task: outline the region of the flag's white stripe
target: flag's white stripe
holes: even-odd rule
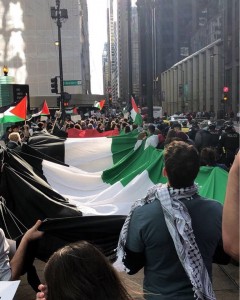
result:
[[[82,211],[84,215],[127,215],[132,204],[138,199],[143,197],[146,193],[149,187],[154,186],[150,179],[147,171],[142,172],[141,174],[137,176],[125,187],[119,181],[112,186],[102,182],[101,176],[102,172],[94,173],[86,172],[73,167],[65,167],[44,160],[42,164],[44,174],[48,182],[52,187],[55,190],[60,194],[69,199],[70,203],[75,204]]]
[[[96,172],[94,173],[86,172],[80,169],[73,167],[68,167],[64,166],[44,160],[43,159],[42,166],[43,172],[45,177],[47,178],[48,182],[54,189],[58,191],[58,193],[63,194],[68,197],[69,196],[83,197],[96,194],[101,192],[101,191],[105,190],[108,185],[103,182],[101,176],[103,172]]]
[[[10,112],[14,107],[13,106],[9,108],[5,111],[6,112],[0,113],[0,119],[4,117],[5,116],[16,116],[14,114]]]
[[[137,113],[133,108],[131,111],[131,117],[133,120],[134,121],[135,121],[137,114]]]
[[[113,166],[113,161],[111,149],[112,139],[104,137],[98,138],[68,138],[65,142],[65,163],[80,169],[90,172],[96,172],[104,170]]]
[[[32,118],[35,117],[40,116],[42,112],[42,110],[37,113],[33,114],[32,113]]]

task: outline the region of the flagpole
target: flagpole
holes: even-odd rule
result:
[[[27,118],[27,114],[28,100],[28,94],[27,93],[25,94],[26,98],[26,107],[25,120],[25,124],[26,126]]]

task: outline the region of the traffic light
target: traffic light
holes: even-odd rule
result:
[[[223,95],[223,100],[226,101],[228,100],[228,96],[229,88],[228,86],[224,86],[223,89],[224,97]]]
[[[63,97],[63,103],[64,107],[67,107],[68,106],[71,99],[71,94],[70,94],[66,92],[64,92]]]
[[[51,78],[51,92],[54,93],[58,94],[58,79],[56,75],[54,78]]]
[[[108,96],[109,100],[109,106],[112,107],[112,94],[110,92]]]

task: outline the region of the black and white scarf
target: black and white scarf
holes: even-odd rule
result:
[[[124,252],[127,236],[129,223],[133,212],[135,208],[153,202],[156,198],[160,201],[167,227],[174,243],[176,251],[183,267],[191,282],[196,299],[209,300],[216,300],[215,295],[213,290],[211,281],[196,242],[191,223],[191,218],[185,205],[180,200],[182,197],[191,200],[192,196],[197,193],[198,189],[196,185],[182,189],[178,189],[168,188],[167,185],[159,184],[149,189],[146,197],[136,201],[133,205],[129,214],[127,217],[120,233],[117,251],[117,261],[113,264],[118,271],[124,271],[128,272],[127,268],[123,266],[123,259],[125,255],[125,250]]]

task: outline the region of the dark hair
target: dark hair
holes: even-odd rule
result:
[[[181,132],[176,132],[176,137],[185,142],[187,142],[188,138],[188,137],[184,132],[180,131]]]
[[[125,132],[126,133],[132,132],[131,131],[131,129],[129,125],[126,125],[124,130]]]
[[[200,165],[203,166],[215,166],[216,164],[216,150],[212,148],[208,147],[204,148],[203,148],[200,153]]]
[[[50,258],[45,267],[44,273],[48,290],[48,300],[114,300],[127,300],[132,299],[124,287],[116,271],[107,259],[97,248],[85,241],[81,241],[81,242],[70,244],[55,252]]]
[[[172,129],[177,128],[181,129],[182,127],[180,123],[176,122],[174,122],[172,126]]]
[[[40,131],[43,129],[44,123],[42,122],[38,122],[37,126],[38,124],[38,126],[37,130]]]
[[[152,124],[151,123],[148,127],[149,132],[153,134],[154,134],[155,130],[155,126]]]
[[[210,125],[209,123],[208,129],[211,130],[215,130],[216,126],[216,124],[215,123],[211,123]]]
[[[169,144],[174,140],[175,140],[176,136],[176,131],[172,130],[174,129],[169,129],[169,130],[166,137],[164,144],[165,146]]]
[[[173,141],[165,147],[164,154],[165,166],[167,173],[169,182],[172,187],[177,188],[184,188],[193,185],[195,179],[199,171],[199,156],[197,151],[195,147],[184,142],[180,141]]]
[[[138,127],[138,125],[134,123],[132,126],[132,130],[139,128]]]

